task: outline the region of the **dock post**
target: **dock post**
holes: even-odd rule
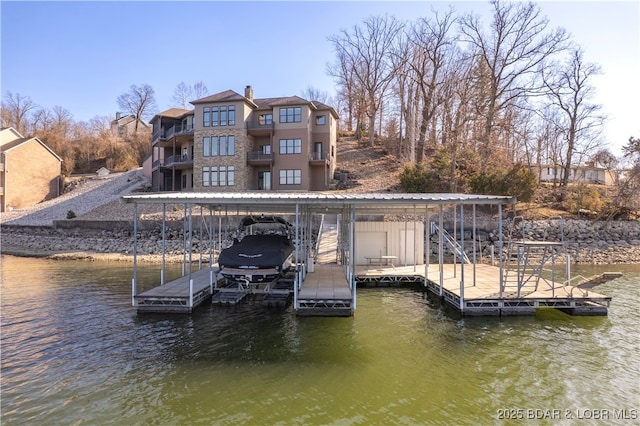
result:
[[[444,273],[443,268],[443,206],[444,205],[440,204],[439,221],[439,226],[438,230],[439,238],[439,283],[440,287],[439,292],[439,296],[442,297],[444,296],[443,285],[444,280],[443,273]]]
[[[161,277],[161,285],[164,285],[165,281],[165,272],[166,262],[165,258],[166,252],[166,203],[163,203],[162,229],[162,254]]]
[[[298,308],[298,293],[300,284],[299,265],[299,248],[300,244],[299,237],[299,216],[300,212],[298,203],[296,203],[295,210],[295,265],[294,272],[295,270],[294,287],[294,309],[297,310]]]
[[[192,308],[193,308],[193,280],[191,277],[189,280],[189,307]]]
[[[137,203],[134,203],[134,217],[133,230],[134,234],[133,251],[133,267],[132,290],[132,306],[136,307],[136,300],[135,298],[137,294],[137,224],[138,216]]]
[[[476,221],[476,205],[474,202],[472,211],[473,219],[473,225],[472,223],[473,229],[473,244],[472,248],[473,252],[473,285],[475,288],[476,284],[476,265],[477,261],[476,254],[477,250],[476,239],[477,239],[476,230],[477,226]]]
[[[464,204],[460,204],[460,244],[461,248],[460,261],[461,266],[460,287],[460,311],[464,313],[464,268],[465,264],[464,247]]]
[[[498,244],[499,254],[498,252],[499,260],[499,270],[500,274],[499,281],[500,288],[499,297],[501,299],[503,298],[504,286],[503,260],[502,252],[503,244],[503,233],[502,229],[503,225],[502,210],[502,204],[498,204],[498,231],[499,239]]]
[[[424,243],[425,268],[425,279],[423,283],[423,287],[427,287],[428,277],[428,272],[430,261],[430,251],[431,253],[430,242],[431,230],[430,223],[431,225],[430,218],[428,203],[425,207],[425,213],[424,230],[426,237]]]

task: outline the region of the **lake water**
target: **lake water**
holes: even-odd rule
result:
[[[551,310],[533,317],[463,318],[448,313],[422,293],[407,289],[360,289],[357,307],[353,318],[297,318],[291,308],[277,310],[249,303],[234,307],[202,306],[192,315],[137,315],[131,305],[130,284],[132,273],[130,264],[32,259],[2,256],[1,275],[1,400],[2,424],[94,425],[99,424],[156,425],[346,425],[397,424],[402,425],[503,424],[513,417],[530,424],[601,424],[637,424],[640,417],[640,383],[639,340],[640,265],[575,269],[585,275],[608,270],[625,272],[623,277],[597,287],[598,292],[614,297],[608,317],[573,317]],[[138,276],[144,289],[160,280],[156,266],[142,266]]]

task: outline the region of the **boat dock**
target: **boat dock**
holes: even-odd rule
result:
[[[260,296],[265,303],[281,307],[292,301],[297,315],[350,316],[355,312],[357,286],[378,286],[412,282],[439,297],[462,315],[531,315],[538,309],[554,308],[575,315],[606,315],[612,298],[592,291],[590,287],[603,280],[615,278],[616,274],[579,280],[571,277],[568,256],[564,275],[556,272],[564,247],[564,241],[527,241],[524,222],[513,219],[507,236],[503,235],[502,205],[515,203],[515,197],[463,194],[395,194],[287,193],[161,193],[123,196],[123,202],[134,203],[134,276],[132,280],[132,302],[139,312],[189,312],[209,298],[213,303],[234,305],[248,296]],[[215,253],[228,246],[235,237],[231,225],[230,211],[247,215],[268,212],[287,215],[295,230],[292,269],[272,283],[226,282],[216,276]],[[138,204],[163,203],[162,245],[164,277],[165,215],[167,206],[184,205],[183,228],[183,277],[138,294],[136,272]],[[475,257],[484,251],[477,246],[476,205],[495,206],[498,222],[491,225],[496,230],[491,241],[491,260]],[[185,275],[186,258],[193,259],[193,247],[198,247],[198,254],[209,253],[211,267]],[[194,217],[193,207],[200,209],[200,218]],[[562,220],[549,225],[562,227]],[[323,222],[329,217],[336,221]]]
[[[520,315],[534,315],[537,309],[554,308],[572,315],[606,315],[612,298],[595,292],[580,285],[570,285],[530,280],[518,290],[516,286],[504,285],[500,292],[500,267],[483,264],[468,265],[467,278],[461,281],[461,264],[444,264],[442,270],[442,285],[440,285],[440,265],[430,265],[425,270],[425,265],[408,266],[391,268],[359,268],[357,274],[357,281],[364,284],[386,286],[390,283],[424,283],[428,291],[439,297],[451,307],[465,315],[499,316]],[[620,276],[613,273],[607,278],[611,279]],[[475,279],[472,275],[475,268]]]

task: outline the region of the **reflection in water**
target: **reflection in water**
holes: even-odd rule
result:
[[[640,268],[631,267],[622,278],[598,287],[598,291],[614,297],[609,317],[573,317],[554,311],[541,311],[534,317],[488,318],[461,317],[451,314],[430,296],[407,289],[362,289],[358,295],[358,308],[353,318],[299,318],[289,309],[272,309],[249,303],[233,307],[203,306],[191,315],[137,315],[130,305],[131,265],[93,262],[62,262],[2,256],[2,424],[44,423],[51,424],[390,424],[494,424],[501,409],[638,409],[639,374],[637,330]],[[157,266],[142,266],[138,278],[149,287],[160,279]]]

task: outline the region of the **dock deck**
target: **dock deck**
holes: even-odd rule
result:
[[[192,272],[191,279],[193,282],[193,295],[192,302],[190,302],[189,292],[190,286],[190,278],[188,274],[169,282],[146,291],[134,296],[136,303],[137,312],[153,312],[158,313],[163,312],[190,313],[196,307],[211,297],[211,270],[206,268]]]
[[[298,294],[298,315],[305,316],[349,316],[353,315],[353,296],[347,280],[342,266],[334,264],[320,264],[315,266],[314,272],[307,273],[306,277]]]
[[[473,265],[465,265],[464,285],[461,292],[460,282],[462,273],[460,265],[443,264],[442,295],[440,291],[440,274],[438,265],[430,265],[426,271],[425,265],[369,268],[359,266],[356,276],[357,282],[368,283],[411,282],[424,282],[425,272],[427,276],[427,289],[442,298],[451,306],[465,315],[533,315],[538,308],[555,308],[574,315],[606,315],[612,297],[593,292],[589,289],[555,283],[553,286],[546,282],[537,282],[532,280],[518,290],[507,285],[500,293],[500,268],[478,263],[475,269],[475,283],[473,273]]]

